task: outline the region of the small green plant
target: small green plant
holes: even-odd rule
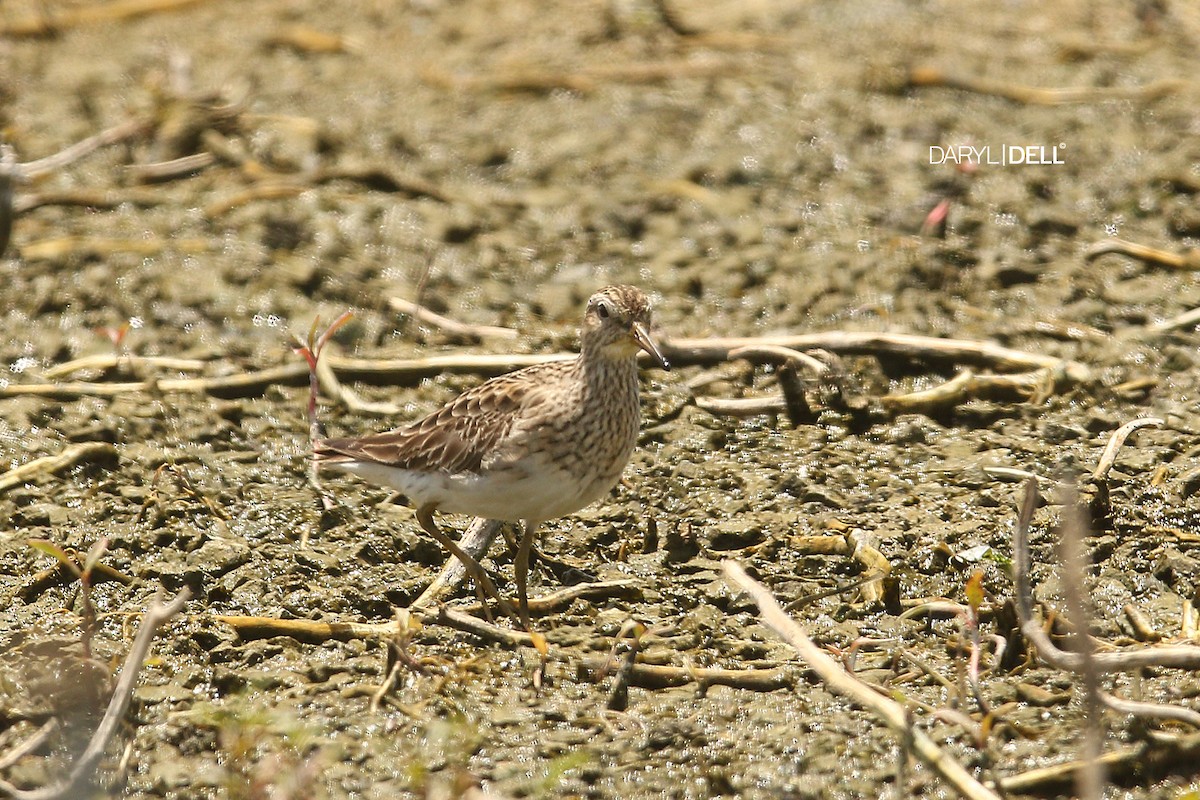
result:
[[[314,441],[321,436],[321,430],[317,415],[317,404],[319,388],[318,365],[321,354],[328,342],[337,331],[353,318],[353,313],[348,311],[341,315],[318,336],[317,332],[320,322],[319,316],[314,319],[306,340],[298,340],[294,351],[302,356],[309,366],[310,390],[308,401],[308,418],[310,429],[310,439]]]
[[[78,562],[77,557],[50,541],[41,539],[31,539],[27,543],[36,550],[57,559],[80,582],[82,610],[81,641],[85,659],[92,659],[91,643],[97,628],[97,619],[94,605],[91,598],[92,579],[93,573],[108,546],[108,538],[102,537],[92,545],[82,563]]]

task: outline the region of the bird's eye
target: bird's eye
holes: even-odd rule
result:
[[[609,318],[611,313],[609,305],[604,302],[600,302],[597,306],[597,314],[601,319],[605,319]]]

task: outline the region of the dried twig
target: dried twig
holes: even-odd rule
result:
[[[239,207],[263,200],[291,199],[312,188],[308,182],[289,178],[281,178],[276,180],[264,181],[248,188],[209,203],[203,209],[206,216],[212,218],[219,217]]]
[[[1120,100],[1149,101],[1180,91],[1186,84],[1183,80],[1160,80],[1144,86],[1126,87],[1040,88],[1000,82],[971,76],[953,75],[932,67],[918,67],[910,70],[907,76],[907,86],[917,88],[932,88],[941,87],[1000,97],[1015,102],[1030,105],[1052,106]]]
[[[1036,482],[1031,480],[1026,485],[1021,511],[1013,535],[1013,561],[1014,601],[1022,634],[1035,648],[1039,657],[1050,666],[1078,673],[1085,667],[1079,654],[1061,650],[1054,644],[1033,615],[1033,604],[1030,577],[1029,531],[1038,496]],[[1200,646],[1143,646],[1115,652],[1095,652],[1092,657],[1096,670],[1100,673],[1130,671],[1145,667],[1158,667],[1191,670],[1200,669]]]
[[[1092,475],[1092,480],[1099,481],[1105,479],[1116,461],[1118,451],[1132,432],[1143,427],[1160,427],[1165,424],[1162,419],[1151,417],[1134,419],[1122,425],[1114,431]]]
[[[634,580],[619,580],[589,582],[566,587],[550,593],[528,599],[528,610],[531,615],[544,615],[565,609],[576,600],[594,600],[618,598],[637,598],[641,596],[641,583]],[[466,606],[463,610],[474,610],[475,606]]]
[[[818,376],[826,374],[829,370],[828,365],[811,355],[792,348],[768,344],[750,345],[733,349],[728,354],[728,359],[744,359],[755,362],[784,363],[790,362],[805,366]]]
[[[157,255],[165,250],[171,250],[182,253],[202,253],[213,249],[218,246],[211,240],[195,237],[138,239],[134,238],[117,238],[98,236],[79,236],[71,235],[39,240],[20,245],[19,250],[25,260],[58,260],[72,256],[106,258],[116,253],[129,253],[145,256]]]
[[[265,39],[264,44],[270,47],[285,47],[304,54],[360,54],[364,48],[362,42],[353,37],[325,32],[306,25],[287,25]]]
[[[109,397],[145,392],[177,392],[200,393],[223,398],[257,397],[274,385],[308,385],[310,371],[306,364],[291,363],[236,375],[107,383],[73,382],[38,384],[0,384],[0,398],[15,396],[37,396],[67,399],[84,396]],[[341,378],[393,384],[402,381],[415,381],[444,373],[493,375],[530,365],[571,359],[573,354],[527,355],[456,354],[414,359],[358,359],[330,355],[323,358]]]
[[[202,360],[157,356],[142,356],[130,354],[101,353],[72,360],[47,369],[42,372],[43,376],[49,379],[65,377],[77,371],[94,370],[102,371],[122,367],[133,369],[144,366],[183,372],[203,370],[210,363]]]
[[[769,414],[781,414],[787,412],[787,402],[782,396],[776,395],[745,398],[730,398],[698,396],[694,399],[698,408],[718,416],[728,416],[741,418]]]
[[[487,325],[475,325],[461,322],[436,313],[417,303],[397,297],[390,297],[388,301],[389,306],[397,312],[409,315],[415,319],[438,328],[449,334],[471,338],[494,338],[513,339],[517,337],[519,332],[514,329]]]
[[[123,721],[141,668],[145,663],[155,635],[159,627],[181,611],[191,593],[185,588],[165,605],[157,597],[146,611],[121,670],[120,676],[105,713],[83,753],[76,760],[67,776],[57,783],[36,790],[21,790],[6,781],[0,780],[0,794],[20,800],[54,800],[79,796],[79,790],[85,780],[89,779],[96,765],[105,753],[109,742]]]
[[[1045,792],[1068,785],[1073,781],[1080,770],[1085,768],[1087,762],[1076,760],[1039,768],[1004,778],[999,783],[1005,794],[1028,794]],[[1145,767],[1148,748],[1145,744],[1108,752],[1099,758],[1100,765],[1111,773],[1115,773],[1118,767],[1124,767],[1126,771],[1136,768],[1140,773]]]
[[[25,182],[31,181],[62,168],[105,146],[121,142],[140,135],[150,130],[154,123],[148,118],[125,121],[78,142],[50,156],[12,166],[13,175],[18,181]]]
[[[678,339],[663,343],[662,349],[671,362],[681,366],[717,363],[728,360],[730,352],[751,345],[774,345],[799,349],[824,349],[836,352],[902,356],[915,359],[940,359],[955,362],[984,363],[998,369],[1059,370],[1069,383],[1087,382],[1092,371],[1082,363],[1006,348],[987,342],[868,332],[831,332],[822,334],[736,338]],[[289,364],[237,375],[115,383],[0,384],[0,397],[35,396],[70,398],[85,396],[109,397],[140,392],[197,392],[225,398],[257,396],[273,384],[304,385],[310,372],[304,364]],[[414,381],[444,373],[492,375],[531,365],[571,359],[574,353],[551,354],[456,354],[413,359],[359,359],[331,355],[325,360],[340,378],[392,384],[404,380]]]
[[[474,75],[459,75],[446,72],[434,67],[427,67],[421,71],[421,77],[428,83],[454,90],[479,91],[544,92],[566,90],[585,94],[596,90],[605,83],[648,84],[670,80],[703,77],[732,73],[740,68],[734,61],[710,59],[685,59],[651,62],[617,63],[594,66],[572,72],[543,69],[515,70]]]
[[[678,687],[694,682],[703,685],[721,685],[756,691],[772,691],[793,686],[796,679],[796,671],[786,668],[767,668],[729,669],[694,667],[679,667],[634,663],[626,668],[621,659],[600,657],[586,659],[577,667],[580,678],[597,682],[618,669],[626,669],[626,681],[628,685],[651,689]]]
[[[996,480],[1013,483],[1022,483],[1032,479],[1039,482],[1046,480],[1029,471],[1016,468],[993,466],[986,466],[981,469],[988,476]]]
[[[159,12],[171,11],[197,4],[203,0],[114,0],[107,3],[89,4],[52,13],[48,12],[0,25],[0,35],[23,37],[46,36],[71,28],[92,23],[124,20]]]
[[[979,375],[968,369],[962,371],[953,379],[936,387],[911,393],[885,396],[881,400],[885,408],[894,413],[931,413],[958,405],[968,400],[987,397],[1010,397],[1033,403],[1049,393],[1056,383],[1054,371],[1047,369],[1008,375]]]
[[[962,765],[945,752],[923,731],[913,727],[903,707],[892,699],[880,695],[848,673],[810,639],[801,627],[785,613],[768,590],[752,578],[735,562],[725,561],[723,565],[727,579],[738,588],[748,593],[759,608],[763,621],[797,651],[828,688],[867,708],[904,740],[908,749],[929,766],[963,796],[975,800],[998,800],[998,796],[978,782]]]
[[[1099,697],[1105,706],[1119,713],[1129,714],[1141,718],[1156,719],[1177,722],[1195,727],[1200,728],[1200,712],[1184,707],[1168,704],[1139,701],[1132,701],[1117,697],[1109,693],[1101,692]]]
[[[1089,632],[1091,615],[1086,602],[1086,590],[1081,579],[1089,567],[1084,551],[1084,538],[1087,526],[1074,486],[1068,486],[1065,492],[1063,518],[1060,527],[1060,556],[1063,567],[1061,576],[1069,614],[1074,630],[1071,636],[1073,648],[1079,659],[1084,698],[1083,755],[1085,766],[1076,773],[1076,788],[1082,800],[1098,800],[1102,797],[1105,780],[1103,768],[1099,760],[1102,750],[1103,720],[1101,710],[1099,676],[1095,662],[1094,643]]]
[[[17,763],[26,756],[36,751],[49,737],[57,728],[59,723],[57,719],[51,718],[44,723],[34,734],[17,746],[0,756],[0,770],[6,769]]]
[[[141,183],[150,183],[163,182],[193,175],[200,172],[216,162],[215,156],[207,152],[200,152],[165,161],[143,164],[134,164],[125,167],[125,173],[131,180]]]
[[[431,606],[438,602],[440,596],[460,584],[466,575],[465,567],[456,557],[450,556],[437,576],[414,602],[409,607],[414,610]],[[459,547],[478,562],[486,553],[503,523],[498,521],[478,517],[473,519],[466,531],[462,535],[459,542]]]
[[[1163,637],[1154,627],[1147,614],[1137,605],[1133,603],[1128,603],[1123,606],[1122,610],[1136,640],[1144,642],[1154,642],[1161,641]]]
[[[999,370],[1029,371],[1042,369],[1061,370],[1066,381],[1073,384],[1089,382],[1092,371],[1082,363],[1041,354],[1011,349],[986,341],[949,339],[911,334],[862,331],[832,331],[823,333],[734,338],[675,339],[662,342],[663,353],[672,364],[686,365],[715,363],[728,360],[731,351],[748,346],[773,345],[800,350],[824,349],[837,353],[863,354],[879,356],[893,355],[911,359],[935,359],[957,363],[983,364]]]
[[[1200,308],[1195,308],[1166,320],[1162,320],[1147,327],[1148,333],[1164,333],[1179,329],[1193,327],[1200,323]]]
[[[270,617],[213,615],[212,620],[231,626],[243,639],[268,638],[274,636],[288,636],[303,642],[319,643],[331,640],[391,638],[401,632],[397,623],[316,622],[308,620],[274,618]],[[483,639],[509,646],[533,646],[533,638],[529,633],[507,629],[463,613],[454,611],[442,606],[436,610],[416,612],[417,619],[423,624],[439,624],[476,635]]]
[[[1090,261],[1107,254],[1122,254],[1149,263],[1161,265],[1177,269],[1200,270],[1200,248],[1191,248],[1179,253],[1164,250],[1120,239],[1112,238],[1095,243],[1085,251],[1085,259]]]
[[[384,416],[392,416],[400,414],[403,409],[395,403],[369,401],[341,382],[336,373],[327,360],[319,360],[316,364],[316,376],[321,389],[329,399],[356,413],[363,413]]]
[[[80,463],[96,461],[101,462],[113,462],[117,460],[117,450],[112,444],[105,442],[84,442],[69,446],[59,454],[41,457],[0,475],[0,493],[21,485],[58,472]]]
[[[112,189],[67,188],[63,189],[47,189],[42,191],[25,193],[14,202],[14,210],[18,215],[33,209],[48,206],[69,206],[110,209],[126,204],[138,207],[151,207],[169,202],[169,198],[165,195],[152,190],[140,189]]]
[[[834,555],[851,557],[860,565],[866,574],[862,580],[856,581],[850,586],[839,587],[834,593],[840,593],[850,588],[860,588],[863,600],[871,605],[882,598],[882,579],[891,572],[891,564],[886,557],[869,543],[865,534],[859,529],[850,529],[843,535],[833,535],[793,536],[787,545],[791,552],[798,555]],[[788,610],[816,599],[811,596],[793,601]]]

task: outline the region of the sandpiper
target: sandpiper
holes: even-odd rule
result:
[[[469,390],[426,417],[403,428],[362,437],[321,439],[315,443],[314,456],[320,465],[348,472],[374,483],[391,487],[407,496],[423,529],[460,561],[482,590],[492,595],[511,613],[482,567],[436,526],[433,512],[440,511],[525,523],[514,566],[521,622],[529,631],[527,583],[530,550],[538,525],[583,508],[608,493],[617,482],[635,446],[640,424],[636,355],[644,349],[664,371],[671,368],[650,333],[651,304],[641,290],[631,286],[610,286],[596,292],[587,302],[581,334],[581,353],[573,360],[536,365],[493,378]]]

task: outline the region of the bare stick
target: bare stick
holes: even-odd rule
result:
[[[55,379],[67,376],[77,371],[88,370],[107,370],[122,366],[133,368],[144,366],[180,371],[198,371],[204,369],[210,363],[202,360],[155,356],[121,355],[113,353],[103,353],[83,357],[51,367],[42,373],[46,378]]]
[[[515,329],[486,325],[475,325],[461,322],[436,313],[417,303],[398,297],[390,297],[388,301],[389,306],[396,311],[410,316],[419,321],[436,327],[450,334],[472,338],[491,338],[514,339],[519,335]]]
[[[983,472],[990,477],[999,481],[1021,483],[1025,482],[1031,479],[1039,482],[1045,479],[1027,470],[1006,467],[992,466],[987,466],[982,468]]]
[[[319,643],[330,640],[361,639],[377,639],[394,637],[400,632],[397,623],[316,622],[308,620],[247,616],[231,616],[213,615],[212,620],[231,626],[243,639],[267,638],[274,636],[288,636],[303,642]],[[473,634],[485,640],[511,646],[533,646],[533,637],[525,632],[506,629],[463,613],[450,610],[443,606],[437,609],[417,612],[416,616],[422,624],[439,624]]]
[[[45,206],[75,206],[97,208],[115,208],[124,204],[140,207],[151,207],[169,202],[165,195],[152,190],[136,189],[91,189],[85,188],[71,189],[47,189],[43,191],[26,193],[14,202],[14,210],[19,214]]]
[[[0,475],[0,493],[36,479],[59,472],[79,463],[94,461],[102,461],[115,462],[118,457],[116,448],[112,444],[105,442],[84,442],[69,446],[59,454],[41,457]]]
[[[1161,418],[1147,417],[1133,420],[1122,425],[1113,432],[1092,476],[1093,480],[1099,481],[1105,479],[1116,461],[1118,451],[1132,432],[1143,427],[1160,427],[1165,423]]]
[[[943,778],[962,796],[976,800],[998,800],[998,796],[978,782],[963,766],[946,753],[924,732],[912,726],[904,709],[900,704],[875,692],[848,673],[810,639],[801,627],[785,613],[768,590],[752,578],[736,562],[725,560],[723,566],[727,579],[735,586],[748,594],[758,607],[763,622],[791,645],[829,688],[871,711],[890,728],[904,739],[913,753]]]
[[[1103,255],[1114,253],[1125,255],[1145,262],[1157,264],[1177,269],[1200,270],[1200,249],[1192,248],[1179,253],[1171,252],[1124,240],[1112,238],[1100,241],[1088,248],[1085,253],[1085,259],[1091,261]]]
[[[103,717],[84,751],[75,762],[68,776],[58,783],[35,790],[21,790],[4,781],[0,781],[0,793],[21,800],[54,800],[78,796],[78,790],[85,779],[89,778],[95,767],[104,754],[109,742],[124,719],[141,668],[146,660],[155,635],[159,627],[181,611],[190,596],[190,590],[185,588],[165,605],[157,597],[146,611],[122,668],[119,679]]]
[[[1078,673],[1083,671],[1082,660],[1078,653],[1064,651],[1055,646],[1032,613],[1033,605],[1030,577],[1029,531],[1038,495],[1035,481],[1030,481],[1026,485],[1021,511],[1013,535],[1013,558],[1014,604],[1017,609],[1021,632],[1035,648],[1039,657],[1052,667]],[[1173,646],[1149,646],[1117,652],[1095,652],[1092,657],[1096,670],[1101,673],[1130,671],[1146,667],[1159,667],[1190,670],[1200,669],[1200,647],[1183,645]]]
[[[930,66],[911,69],[908,76],[908,85],[914,87],[941,87],[1000,97],[1015,102],[1030,105],[1053,106],[1121,100],[1149,101],[1181,90],[1187,84],[1180,80],[1162,80],[1143,86],[1126,88],[1122,87],[1042,88],[1004,83],[971,76],[951,75]]]
[[[922,617],[939,618],[952,618],[965,616],[967,607],[959,603],[947,600],[932,600],[919,602],[906,610],[897,618],[901,620],[918,619]]]
[[[974,398],[999,396],[1014,397],[1031,402],[1040,395],[1047,395],[1056,382],[1054,371],[1047,369],[1008,375],[979,375],[967,368],[949,381],[929,389],[900,395],[889,395],[882,398],[883,406],[894,413],[928,413],[951,407]]]
[[[781,396],[773,395],[764,397],[742,398],[729,398],[698,396],[694,399],[698,408],[718,416],[728,416],[742,418],[766,414],[780,414],[788,412],[786,400]]]
[[[683,686],[693,682],[703,685],[722,685],[757,691],[772,691],[793,686],[796,681],[795,671],[785,668],[731,669],[692,667],[677,667],[639,663],[625,666],[622,659],[602,657],[585,659],[577,668],[580,676],[597,682],[618,669],[625,669],[627,685],[650,689],[656,689]]]
[[[426,608],[436,604],[440,596],[458,586],[466,576],[466,568],[455,556],[450,556],[437,576],[414,602],[410,605],[410,609]],[[486,553],[503,523],[483,518],[474,518],[467,529],[460,538],[459,547],[478,562]]]
[[[541,634],[507,629],[465,613],[450,609],[445,606],[440,606],[436,613],[424,613],[419,615],[420,621],[425,624],[439,624],[475,635],[486,641],[493,641],[509,647],[526,646],[534,647],[541,652],[545,649],[545,637]]]
[[[91,4],[61,12],[33,17],[0,26],[0,35],[19,36],[44,36],[59,31],[89,23],[114,21],[133,18],[157,12],[170,11],[196,4],[202,0],[113,0],[107,3]]]
[[[1142,642],[1154,642],[1161,641],[1163,637],[1154,627],[1148,615],[1136,604],[1128,603],[1121,608],[1131,628],[1135,639]]]
[[[1195,308],[1169,319],[1161,321],[1152,325],[1148,326],[1147,330],[1151,333],[1163,333],[1178,329],[1193,327],[1200,323],[1200,308]]]
[[[642,595],[640,583],[633,580],[612,580],[586,583],[565,587],[549,594],[528,598],[528,609],[531,615],[543,615],[564,609],[577,599],[592,600],[623,597],[628,598],[638,598]],[[473,605],[463,606],[463,611],[473,611],[480,607]]]
[[[30,261],[59,259],[71,255],[83,256],[88,255],[104,259],[114,253],[129,253],[146,256],[156,255],[169,248],[177,252],[188,253],[201,253],[213,249],[214,242],[200,238],[120,238],[97,236],[83,236],[67,235],[24,243],[19,249],[22,257]]]
[[[1166,704],[1126,700],[1108,693],[1100,692],[1100,699],[1105,706],[1119,713],[1130,714],[1138,717],[1164,720],[1178,722],[1200,728],[1200,713],[1189,708]]]
[[[953,362],[982,363],[996,369],[1031,370],[1049,369],[1070,384],[1090,381],[1091,369],[1082,363],[1006,348],[990,342],[948,339],[895,333],[859,332],[832,332],[814,334],[735,338],[678,339],[663,343],[664,354],[678,366],[727,362],[732,351],[749,346],[778,346],[799,349],[825,349],[833,352],[899,356],[914,359],[941,359]],[[109,397],[147,391],[207,393],[221,398],[257,396],[274,384],[303,385],[310,372],[304,364],[288,364],[238,375],[119,383],[61,383],[24,385],[16,384],[0,385],[0,398],[26,395],[65,398],[85,396]],[[527,366],[573,359],[574,353],[553,354],[458,354],[412,359],[359,359],[330,355],[325,360],[340,378],[392,383],[403,380],[419,380],[444,373],[494,375]],[[786,411],[782,398],[778,400],[780,411]]]
[[[547,92],[563,89],[583,94],[596,90],[605,83],[646,84],[675,79],[693,78],[735,72],[741,68],[736,62],[712,59],[680,59],[666,61],[617,63],[586,68],[576,72],[564,72],[534,69],[475,75],[456,75],[429,66],[421,71],[421,78],[432,85],[458,90],[477,91],[502,91]]]
[[[1077,772],[1085,767],[1085,761],[1071,761],[1059,764],[1035,769],[1001,779],[1000,784],[1006,794],[1028,794],[1045,792],[1052,788],[1069,784],[1074,778]],[[1147,753],[1147,748],[1144,744],[1105,753],[1100,759],[1101,765],[1113,773],[1119,765],[1127,773],[1131,769],[1144,770]]]
[[[1085,600],[1086,589],[1081,581],[1089,566],[1084,550],[1084,538],[1087,528],[1074,486],[1069,485],[1065,491],[1063,517],[1060,527],[1060,546],[1063,568],[1061,576],[1069,614],[1073,625],[1072,644],[1080,662],[1084,697],[1083,759],[1085,766],[1076,773],[1076,788],[1082,800],[1098,800],[1102,797],[1105,780],[1103,769],[1099,761],[1102,749],[1103,720],[1101,710],[1099,675],[1095,664],[1094,643],[1089,633],[1091,616]]]
[[[22,743],[0,757],[0,770],[7,769],[18,762],[27,755],[31,754],[45,742],[49,736],[58,726],[58,719],[50,718],[36,732]]]
[[[78,142],[52,155],[37,160],[15,165],[13,169],[15,177],[21,181],[30,181],[67,166],[102,147],[120,142],[139,135],[151,128],[152,124],[148,119],[134,119],[119,124]]]
[[[167,181],[196,174],[215,163],[216,159],[214,155],[208,152],[200,152],[165,161],[143,164],[136,164],[125,167],[125,172],[132,180],[142,183],[151,183]]]
[[[297,179],[281,179],[265,181],[209,203],[203,209],[206,216],[212,218],[221,216],[239,207],[262,200],[288,199],[299,195],[311,188],[308,184]]]
[[[398,415],[402,410],[400,406],[394,403],[366,401],[359,394],[343,384],[339,379],[327,360],[318,360],[316,364],[316,375],[321,389],[331,399],[341,404],[351,411],[386,416]]]
[[[70,399],[83,396],[110,397],[143,392],[173,392],[200,393],[223,398],[259,397],[270,385],[308,385],[310,370],[306,364],[291,363],[236,375],[110,383],[69,382],[63,383],[0,385],[0,397],[34,396]],[[532,355],[467,355],[431,356],[420,359],[381,360],[354,359],[332,355],[322,357],[341,377],[388,383],[432,377],[443,373],[494,375],[534,364],[569,360],[574,354]]]
[[[774,363],[783,362],[791,362],[807,366],[817,377],[829,371],[828,365],[813,356],[791,348],[768,344],[766,345],[754,345],[736,348],[728,352],[728,359],[734,359],[739,358],[754,361],[765,361]]]
[[[730,352],[738,348],[760,345],[774,345],[801,350],[824,349],[839,353],[878,355],[890,354],[910,358],[936,358],[952,362],[988,365],[996,369],[1027,371],[1042,369],[1061,370],[1070,383],[1082,383],[1091,379],[1091,370],[1082,363],[1040,354],[1011,349],[986,341],[949,339],[911,334],[864,331],[832,331],[822,333],[733,338],[673,339],[662,343],[663,354],[674,364],[686,365],[718,362],[728,360]]]

